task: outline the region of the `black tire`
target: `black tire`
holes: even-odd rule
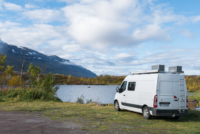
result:
[[[174,116],[176,117],[172,117],[172,119],[179,119],[181,117],[179,116]]]
[[[120,109],[118,101],[115,101],[114,103],[114,107],[116,111],[121,111],[121,109]]]
[[[149,110],[147,106],[146,105],[143,109],[143,117],[146,119],[150,119],[151,117]]]

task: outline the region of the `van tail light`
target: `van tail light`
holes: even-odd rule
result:
[[[157,95],[154,96],[153,107],[156,108],[157,108]]]
[[[186,108],[188,108],[188,96],[186,96]]]
[[[174,97],[174,101],[178,101],[179,100],[175,95]]]

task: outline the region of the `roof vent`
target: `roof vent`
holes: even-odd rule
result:
[[[165,65],[153,65],[152,68],[152,70],[158,70],[158,72],[164,72],[165,70]]]
[[[182,66],[170,66],[169,68],[169,72],[174,73],[184,73],[184,71],[182,71]]]

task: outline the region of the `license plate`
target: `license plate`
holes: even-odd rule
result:
[[[161,107],[169,107],[169,104],[160,104]]]

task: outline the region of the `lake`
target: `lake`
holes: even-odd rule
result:
[[[121,85],[60,85],[60,87],[58,91],[57,92],[57,96],[64,102],[76,102],[78,97],[81,97],[82,94],[84,97],[84,101],[92,99],[92,101],[94,101],[102,103],[113,103],[114,98],[116,91],[116,87],[118,87]],[[189,92],[188,91],[188,96],[194,96],[197,94]],[[89,87],[91,88],[88,88]]]
[[[78,97],[81,97],[82,94],[84,97],[84,101],[92,99],[92,101],[103,103],[113,103],[115,94],[116,92],[116,87],[119,87],[119,85],[60,85],[60,87],[58,91],[57,92],[57,96],[64,102],[76,102]],[[88,88],[89,87],[91,88]]]

